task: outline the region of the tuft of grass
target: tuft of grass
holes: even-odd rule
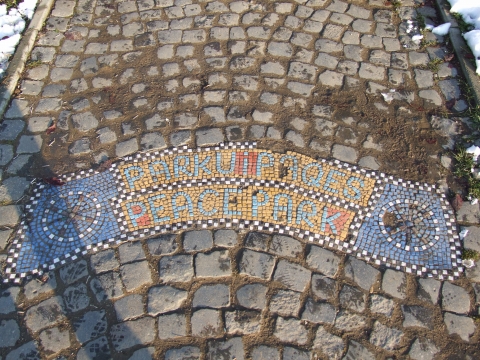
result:
[[[467,81],[460,81],[460,85],[462,93],[466,100],[469,106],[468,108],[464,113],[464,115],[470,117],[476,126],[480,128],[480,106],[476,104],[475,96],[473,90],[470,86]]]
[[[36,67],[42,64],[41,60],[32,60],[28,61],[25,65],[25,67],[29,69],[32,68]]]
[[[420,43],[420,48],[423,49],[427,48],[428,47],[433,47],[438,45],[438,42],[435,40],[428,40],[430,41],[425,40],[425,35],[424,37]],[[443,63],[443,60],[442,61]]]
[[[466,249],[464,248],[462,252],[462,259],[466,260],[470,260],[479,261],[480,259],[480,253],[477,252],[477,251],[470,249]]]
[[[417,12],[416,19],[416,20],[418,24],[419,29],[424,30],[426,26],[425,19],[425,17],[421,14]]]
[[[474,29],[474,26],[466,22],[465,21],[460,13],[452,13],[450,14],[454,17],[458,24],[459,30],[460,28],[461,33],[465,33],[470,31]]]
[[[465,149],[461,147],[454,155],[456,162],[454,171],[454,175],[467,181],[468,187],[469,197],[480,199],[480,180],[474,177],[472,170],[475,165],[472,155],[467,153]]]
[[[440,65],[444,62],[444,60],[439,58],[434,58],[429,61],[427,65],[427,68],[433,72],[437,73],[439,70]]]
[[[7,5],[7,10],[9,10],[11,8],[16,8],[17,6],[22,0],[0,0],[0,5]]]

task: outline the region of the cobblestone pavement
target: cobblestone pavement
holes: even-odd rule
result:
[[[141,150],[205,146],[231,141],[257,141],[259,148],[281,153],[291,150],[312,158],[329,158],[414,181],[437,183],[443,192],[456,184],[448,177],[452,159],[447,152],[468,127],[468,119],[445,116],[449,111],[456,115],[468,107],[461,94],[455,60],[451,60],[445,39],[428,34],[420,44],[411,41],[422,22],[436,23],[435,7],[428,1],[403,1],[399,7],[379,0],[361,1],[313,0],[293,2],[154,0],[117,2],[106,0],[58,0],[33,51],[18,92],[0,126],[0,261],[5,264],[17,224],[31,194],[28,189],[33,177],[50,178],[72,171],[109,168],[111,159],[127,156]],[[472,267],[452,282],[419,277],[381,265],[371,265],[353,256],[273,231],[260,231],[241,226],[208,226],[204,229],[177,229],[174,233],[135,238],[128,242],[92,248],[89,253],[75,255],[74,261],[19,285],[1,285],[0,294],[0,359],[305,359],[480,359],[478,321],[480,298],[480,268]],[[461,226],[469,230],[463,246],[480,252],[479,205],[464,204],[456,215]],[[81,213],[74,207],[72,221]]]

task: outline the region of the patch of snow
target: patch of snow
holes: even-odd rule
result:
[[[444,36],[448,34],[451,24],[452,23],[446,23],[441,25],[440,25],[432,29],[432,33],[440,36]]]
[[[474,162],[475,161],[477,161],[477,159],[480,155],[480,147],[476,146],[477,145],[473,145],[466,149],[466,151],[468,154],[472,154]]]
[[[474,30],[471,31],[464,34],[463,35],[468,45],[474,54],[477,68],[477,74],[480,75],[480,2],[471,0],[449,0],[451,7],[450,12],[460,14],[465,22],[474,26]]]
[[[32,19],[37,2],[37,0],[26,0],[19,4],[17,8],[11,8],[7,13],[7,6],[4,4],[0,5],[0,79],[3,77],[8,66],[8,60],[14,53],[16,47],[21,39],[21,35],[25,28],[26,24],[26,20],[30,20]]]

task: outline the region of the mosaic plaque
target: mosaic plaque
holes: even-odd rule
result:
[[[461,273],[461,245],[456,230],[454,214],[444,196],[434,186],[406,181],[337,161],[317,160],[295,152],[280,153],[257,148],[255,143],[238,144],[228,143],[214,147],[193,149],[186,148],[140,153],[123,159],[101,173],[92,171],[64,176],[65,185],[55,186],[42,183],[35,184],[34,192],[9,253],[6,281],[18,282],[27,275],[43,273],[87,253],[124,241],[130,241],[193,227],[208,228],[220,227],[257,230],[285,234],[354,256],[375,264],[393,268],[421,276],[431,276],[441,279],[453,279]]]

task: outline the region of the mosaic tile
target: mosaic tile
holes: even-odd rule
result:
[[[141,153],[126,157],[101,174],[91,171],[63,176],[66,185],[56,186],[40,183],[36,184],[34,192],[9,253],[6,281],[14,281],[55,268],[88,252],[108,247],[112,243],[135,240],[194,227],[203,228],[218,227],[248,229],[286,234],[346,253],[352,254],[373,264],[386,266],[423,276],[434,276],[441,279],[453,279],[462,272],[460,256],[461,245],[456,230],[454,215],[444,197],[431,185],[408,182],[338,161],[316,160],[295,152],[279,153],[256,148],[256,143],[229,143],[199,149],[177,148]]]

